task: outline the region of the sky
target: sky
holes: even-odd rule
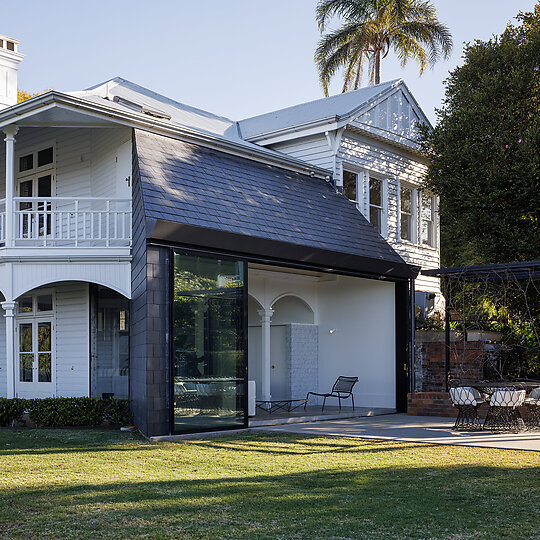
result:
[[[54,89],[60,91],[80,90],[116,76],[120,76],[181,102],[236,120],[323,97],[312,55],[320,37],[314,15],[317,0],[220,0],[117,0],[85,2],[74,0],[26,0],[22,2],[3,2],[0,11],[0,34],[20,40],[19,51],[26,55],[19,68],[19,88],[32,92]],[[454,49],[450,58],[439,63],[419,77],[416,64],[411,63],[403,70],[392,53],[382,62],[381,81],[403,78],[432,123],[436,120],[434,109],[440,106],[444,95],[444,80],[452,69],[461,64],[463,44],[477,39],[486,40],[501,33],[519,11],[531,11],[537,0],[433,0],[441,21],[449,27],[454,39]],[[342,80],[336,77],[329,88],[332,94],[341,92]]]

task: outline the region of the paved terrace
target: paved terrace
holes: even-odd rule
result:
[[[454,445],[521,450],[540,451],[540,431],[531,431],[520,433],[511,433],[497,434],[487,431],[465,432],[455,432],[451,430],[454,420],[447,418],[410,416],[404,414],[392,414],[381,416],[375,416],[290,424],[252,428],[255,431],[282,432],[321,436],[338,436],[427,443],[433,444]]]

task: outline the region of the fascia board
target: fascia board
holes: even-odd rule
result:
[[[0,112],[0,129],[5,126],[27,118],[34,114],[55,106],[101,118],[106,118],[116,123],[176,138],[236,155],[249,158],[283,168],[287,168],[305,174],[312,174],[326,180],[331,174],[329,171],[289,156],[284,155],[274,156],[274,152],[261,147],[248,148],[231,140],[220,138],[185,127],[171,126],[168,122],[157,119],[150,119],[136,112],[124,111],[119,111],[97,103],[57,92],[52,91],[14,106]]]
[[[298,133],[302,132],[302,136],[319,133],[330,130],[336,129],[337,123],[340,117],[333,115],[324,118],[280,129],[245,138],[246,141],[262,145],[266,145],[291,139],[298,138]]]

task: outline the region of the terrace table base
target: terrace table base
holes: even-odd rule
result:
[[[289,412],[299,407],[303,406],[308,402],[305,398],[303,399],[275,400],[256,401],[256,407],[270,414],[274,412],[279,410],[283,410]]]
[[[484,424],[484,428],[492,431],[499,432],[505,431],[510,432],[517,432],[524,431],[526,428],[518,408],[517,407],[503,406],[490,406]]]

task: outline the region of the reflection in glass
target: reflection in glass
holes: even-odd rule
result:
[[[400,236],[402,240],[413,241],[412,233],[413,215],[413,192],[411,188],[401,186],[400,195],[401,225]]]
[[[244,330],[244,263],[175,253],[174,260],[173,374],[174,380],[173,400],[174,408],[174,428],[176,432],[242,426],[244,422],[244,385],[245,363]]]
[[[38,353],[38,382],[51,382],[52,378],[51,377],[52,372],[51,367],[51,362],[52,358],[51,353]]]
[[[19,360],[20,368],[20,382],[32,382],[33,378],[32,376],[33,360],[34,357],[33,354],[20,354]]]
[[[369,218],[370,222],[379,233],[382,234],[382,194],[382,183],[379,179],[369,178]]]
[[[23,297],[18,300],[18,309],[19,313],[31,313],[33,310],[33,300],[31,296],[27,296],[29,297]]]
[[[46,295],[38,295],[37,298],[37,311],[39,312],[48,311],[52,311],[53,307],[52,300],[52,296],[53,295],[50,294]]]
[[[357,202],[357,174],[349,171],[343,170],[343,193],[348,199],[352,201]]]

